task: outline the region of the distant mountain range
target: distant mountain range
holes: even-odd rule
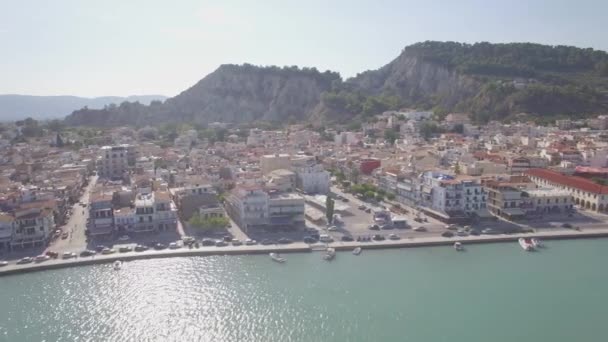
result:
[[[0,95],[0,121],[11,121],[23,119],[30,117],[38,120],[51,119],[62,119],[67,115],[76,110],[86,107],[92,109],[101,109],[111,104],[119,104],[126,101],[131,102],[139,102],[146,105],[155,100],[165,101],[166,97],[161,95],[149,95],[122,97],[113,96],[90,98],[71,96],[43,96],[17,95],[9,94],[7,95]]]
[[[407,46],[397,58],[379,69],[364,72],[344,81],[338,73],[330,71],[321,72],[314,68],[238,65],[223,65],[190,88],[163,103],[154,103],[150,105],[126,103],[102,109],[87,108],[76,111],[66,118],[66,124],[77,125],[106,126],[159,124],[170,122],[186,122],[203,124],[215,121],[242,123],[261,121],[285,122],[306,121],[319,125],[329,122],[355,123],[387,110],[403,108],[431,109],[440,116],[455,111],[471,114],[474,121],[481,123],[491,120],[508,120],[520,118],[525,112],[530,120],[549,121],[561,117],[580,117],[608,113],[608,54],[603,51],[566,46],[555,46],[527,43],[494,44],[485,42],[473,44],[428,41]]]

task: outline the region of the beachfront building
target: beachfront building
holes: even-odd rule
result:
[[[98,191],[92,193],[90,197],[89,212],[89,219],[87,225],[88,234],[92,237],[109,237],[114,231],[114,214],[112,201],[113,197],[113,193],[99,189]]]
[[[44,246],[49,240],[55,228],[55,222],[52,208],[41,205],[42,206],[34,206],[22,209],[15,210],[14,217],[15,218],[13,234],[11,242],[11,249],[35,246]]]
[[[527,210],[534,210],[530,198],[526,191],[536,187],[525,177],[518,176],[507,179],[495,179],[487,180],[483,182],[484,187],[487,194],[487,208],[493,215],[504,218],[508,220],[519,220],[524,218]]]
[[[10,244],[12,240],[13,231],[14,231],[15,220],[14,216],[9,213],[4,212],[0,212],[0,253],[8,251],[10,248]]]
[[[305,220],[304,216],[305,210],[305,201],[303,197],[295,193],[270,193],[268,201],[268,224],[272,226],[293,227],[303,224]]]
[[[169,192],[156,191],[146,194],[138,194],[134,202],[136,220],[132,232],[138,233],[145,232],[150,232],[167,231],[177,229],[177,210],[171,199]]]
[[[539,186],[544,187],[552,187],[566,191],[573,197],[574,204],[579,205],[589,210],[604,213],[608,212],[608,186],[601,185],[591,180],[576,176],[568,176],[552,170],[544,169],[530,169],[527,173],[531,180]]]
[[[464,177],[456,177],[437,171],[427,171],[422,178],[422,202],[426,209],[431,209],[430,214],[434,214],[437,218],[447,220],[464,219],[473,216],[482,214],[486,212],[486,194],[478,178]]]
[[[549,214],[565,213],[571,211],[573,208],[574,200],[571,194],[565,190],[553,188],[540,188],[536,189],[525,190],[528,198],[525,202],[526,212],[528,214],[536,214],[540,215]]]

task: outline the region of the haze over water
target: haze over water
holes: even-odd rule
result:
[[[603,341],[608,332],[605,320],[608,315],[607,274],[604,263],[608,254],[608,239],[601,240],[548,241],[548,248],[536,253],[525,253],[516,243],[468,246],[466,252],[460,254],[449,247],[365,251],[359,257],[340,252],[334,262],[323,262],[319,253],[286,255],[287,264],[275,264],[266,256],[178,258],[127,262],[121,271],[115,271],[108,265],[63,269],[0,278],[0,341],[331,341]]]

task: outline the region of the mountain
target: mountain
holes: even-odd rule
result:
[[[85,107],[94,109],[98,109],[111,104],[117,104],[126,101],[148,104],[153,100],[165,100],[167,97],[160,95],[149,95],[122,97],[109,96],[107,97],[87,98],[72,96],[44,96],[14,95],[0,95],[0,120],[7,121],[19,120],[28,117],[41,120],[48,119],[62,118],[69,114],[75,110]]]
[[[149,106],[138,104],[124,104],[99,110],[85,109],[76,111],[66,118],[67,124],[109,126],[130,124],[136,125],[174,121],[204,123],[219,121],[239,123],[257,120],[284,122],[303,120],[319,124],[326,122],[357,122],[386,110],[405,107],[434,110],[440,117],[451,111],[468,112],[478,122],[493,120],[509,120],[522,112],[537,120],[552,120],[558,117],[583,116],[608,112],[608,54],[602,51],[565,46],[551,46],[528,43],[493,44],[489,43],[466,44],[453,42],[436,42],[428,41],[407,46],[397,58],[381,68],[364,72],[343,82],[339,74],[329,71],[321,73],[314,68],[280,67],[260,67],[249,65],[223,65],[187,90],[163,103],[154,103]]]

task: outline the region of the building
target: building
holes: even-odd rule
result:
[[[6,252],[6,251],[10,250],[10,244],[12,240],[13,230],[14,232],[15,218],[10,213],[0,212],[0,253]]]
[[[122,179],[127,171],[128,172],[130,166],[135,166],[135,152],[133,147],[125,144],[126,145],[112,146],[104,146],[100,148],[98,162],[98,170],[99,176],[111,179]]]
[[[87,226],[88,235],[92,237],[109,237],[114,231],[114,213],[112,201],[113,197],[113,193],[101,191],[92,193],[90,197],[89,212],[89,218]]]
[[[381,166],[381,161],[378,159],[373,158],[369,158],[367,159],[362,159],[359,164],[359,169],[362,174],[364,174],[368,175],[372,173],[372,171]]]
[[[150,193],[137,195],[134,203],[136,220],[131,232],[137,233],[144,232],[151,232],[168,231],[177,229],[177,209],[172,202],[169,192],[156,191]]]
[[[310,194],[328,194],[330,187],[330,173],[324,169],[323,165],[317,162],[314,157],[299,157],[292,160],[293,169],[296,174],[296,186],[304,192]]]
[[[260,168],[263,175],[266,175],[272,171],[280,169],[285,169],[290,170],[291,168],[290,154],[280,154],[276,153],[278,154],[265,155],[260,158]]]
[[[525,204],[527,214],[536,214],[540,215],[558,213],[565,213],[571,211],[573,208],[574,200],[572,196],[568,191],[552,188],[538,188],[538,189],[525,190],[528,199]]]
[[[272,189],[283,192],[290,192],[295,190],[296,184],[296,174],[290,170],[282,169],[279,169],[272,171],[268,174],[267,179],[265,186],[268,189]]]
[[[15,210],[14,218],[15,218],[13,234],[11,242],[11,249],[18,247],[44,246],[49,241],[51,236],[54,231],[55,227],[54,217],[52,209],[42,206],[41,206]]]
[[[567,191],[573,198],[575,204],[590,210],[604,213],[608,212],[608,186],[598,184],[591,180],[576,176],[570,176],[546,169],[531,169],[526,173],[534,183],[541,187],[552,187]]]
[[[450,219],[454,219],[462,217],[469,217],[477,215],[486,210],[486,194],[479,180],[474,178],[458,178],[438,172],[426,172],[423,177],[424,187],[426,194],[423,204],[433,210],[441,214],[446,214]]]
[[[525,218],[525,208],[522,208],[525,197],[524,192],[525,186],[510,181],[490,180],[485,182],[484,181],[485,190],[487,193],[487,208],[492,214],[510,220],[519,220]]]
[[[294,193],[283,193],[278,192],[269,194],[268,207],[268,224],[272,226],[296,226],[304,223],[305,201],[303,197]]]

